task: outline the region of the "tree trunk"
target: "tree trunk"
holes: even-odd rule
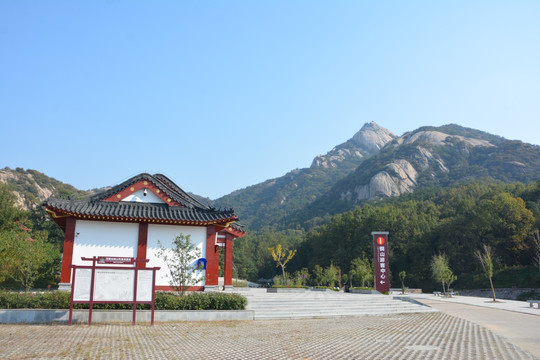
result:
[[[489,277],[492,293],[494,303],[495,301],[496,303],[496,296],[493,283],[492,280],[491,276],[490,279]]]
[[[285,275],[284,267],[285,266],[281,265],[282,269],[283,283],[284,286],[288,285],[286,284]]]

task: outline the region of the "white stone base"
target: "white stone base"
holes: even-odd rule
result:
[[[71,291],[71,283],[59,283],[59,287],[58,290],[61,291]]]
[[[210,292],[221,291],[221,287],[217,285],[205,285],[204,290],[204,292]]]

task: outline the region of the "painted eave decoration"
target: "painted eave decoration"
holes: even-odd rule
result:
[[[236,222],[238,218],[233,209],[216,209],[200,202],[185,192],[164,175],[142,173],[106,191],[82,200],[71,200],[51,198],[46,201],[45,206],[46,210],[62,228],[65,218],[70,217],[86,220],[133,222],[142,222],[177,225],[189,225],[200,226],[215,225],[223,230],[233,233],[238,236],[246,235],[244,227]]]

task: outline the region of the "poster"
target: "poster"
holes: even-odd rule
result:
[[[75,269],[74,272],[74,278],[73,301],[89,301],[90,299],[91,278],[92,274],[92,269]]]
[[[137,289],[137,301],[144,302],[151,302],[153,293],[153,278],[154,270],[138,270]]]
[[[94,292],[94,301],[112,301],[125,302],[133,301],[134,295],[134,269],[101,269],[97,268],[95,271]]]

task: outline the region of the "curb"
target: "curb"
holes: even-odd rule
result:
[[[231,310],[227,311],[211,310],[186,310],[182,311],[168,310],[154,310],[154,322],[195,321],[213,321],[236,320],[254,320],[254,312],[249,310]],[[0,324],[67,324],[69,319],[69,310],[60,309],[56,310],[32,309],[5,309],[0,311]],[[101,323],[132,322],[133,316],[133,310],[108,310],[94,309],[92,312],[92,323]],[[73,310],[73,323],[88,323],[88,310]],[[151,319],[151,310],[137,310],[136,317],[136,322],[146,323],[150,323]]]

